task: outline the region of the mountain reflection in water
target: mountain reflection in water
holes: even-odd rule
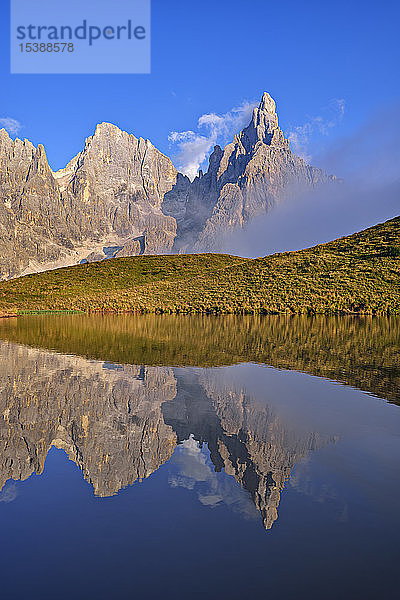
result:
[[[400,390],[399,319],[340,318],[44,315],[0,320],[0,512],[2,584],[3,597],[19,600],[89,598],[137,597],[146,600],[176,598],[184,592],[194,598],[215,597],[236,600],[252,595],[315,600],[397,598],[400,583],[396,560],[399,524]]]
[[[88,358],[116,364],[211,367],[249,362],[267,364],[276,368],[301,371],[347,384],[394,402],[400,404],[400,320],[395,317],[368,317],[234,316],[179,316],[129,315],[111,316],[60,315],[19,317],[15,319],[0,319],[0,339],[56,351],[65,354],[75,354]]]
[[[264,525],[268,530],[276,519],[281,492],[292,468],[311,450],[318,449],[330,440],[314,432],[297,432],[284,425],[274,409],[250,396],[243,389],[221,382],[219,370],[180,369],[127,365],[112,369],[109,364],[35,349],[9,342],[1,342],[0,405],[0,489],[8,479],[25,480],[33,473],[39,474],[43,471],[48,451],[52,447],[64,450],[81,470],[85,479],[92,484],[96,496],[107,497],[115,494],[121,489],[149,476],[171,457],[178,444],[193,458],[191,467],[203,468],[202,477],[211,484],[208,498],[202,496],[202,504],[212,504],[212,498],[224,500],[225,489],[211,481],[210,469],[196,451],[197,443],[207,444],[214,469],[231,475],[250,495],[263,520]],[[174,478],[172,485],[187,485],[188,465],[186,460],[186,480]]]
[[[276,407],[252,394],[243,386],[222,375],[224,369],[160,366],[150,364],[202,364],[208,366],[255,360],[330,376],[334,374],[342,381],[386,393],[389,400],[397,400],[398,354],[394,352],[398,325],[396,320],[234,318],[94,317],[61,316],[21,318],[1,323],[0,418],[0,490],[8,480],[24,480],[43,471],[48,451],[52,447],[64,450],[81,470],[85,479],[92,485],[96,496],[107,497],[147,477],[168,461],[179,446],[176,464],[181,463],[182,472],[170,477],[170,485],[192,488],[201,480],[208,490],[198,493],[203,505],[213,506],[220,502],[240,508],[245,515],[255,514],[248,501],[260,512],[265,529],[270,529],[275,521],[282,491],[295,465],[312,452],[336,441],[336,433],[285,423]],[[248,494],[240,492],[235,500],[231,485],[218,481],[213,474],[222,471],[231,476]],[[123,364],[138,357],[148,365]],[[208,449],[212,470],[202,449],[204,443]]]

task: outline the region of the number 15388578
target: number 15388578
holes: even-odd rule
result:
[[[56,52],[54,53],[63,52],[74,52],[74,43],[59,42],[37,43],[27,42],[25,43],[20,43],[19,46],[21,52],[27,52],[25,53],[34,52],[34,53],[41,52]]]

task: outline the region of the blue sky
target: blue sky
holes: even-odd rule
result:
[[[55,169],[60,168],[82,148],[84,138],[92,134],[97,122],[109,121],[136,135],[148,138],[162,151],[170,155],[178,151],[177,145],[168,140],[171,132],[197,131],[197,121],[202,114],[213,113],[223,115],[246,102],[258,101],[263,91],[268,91],[276,99],[281,127],[287,132],[309,132],[310,142],[304,151],[314,157],[328,144],[356,130],[371,114],[398,101],[400,93],[398,25],[400,21],[400,4],[394,1],[374,2],[349,1],[304,1],[268,2],[264,0],[152,0],[152,71],[150,75],[9,75],[9,26],[8,1],[1,0],[0,41],[0,119],[13,118],[22,124],[19,136],[45,145],[50,164]]]

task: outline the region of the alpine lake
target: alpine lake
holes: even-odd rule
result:
[[[89,315],[23,315],[0,321],[0,509],[2,598],[9,600],[98,599],[128,598],[146,600],[186,597],[235,600],[244,598],[323,599],[398,599],[400,580],[398,560],[400,513],[400,319],[393,317],[350,317]]]

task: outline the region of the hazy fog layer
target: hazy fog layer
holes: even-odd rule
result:
[[[310,193],[292,188],[285,198],[266,215],[259,217],[243,229],[236,230],[224,239],[223,251],[246,256],[259,256],[281,251],[300,249],[350,234],[391,218],[400,214],[400,105],[376,115],[352,136],[332,146],[326,154],[313,162],[328,172],[343,178],[342,182],[326,186]]]

